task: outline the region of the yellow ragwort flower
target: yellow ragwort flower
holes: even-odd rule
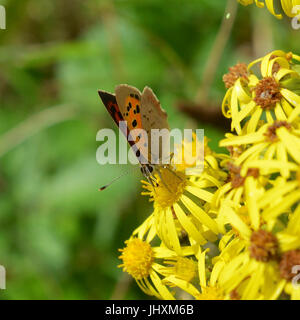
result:
[[[163,282],[163,271],[166,267],[158,262],[163,259],[172,259],[176,254],[162,245],[158,247],[152,247],[150,243],[142,239],[133,236],[129,240],[125,241],[126,247],[118,250],[122,253],[119,258],[124,262],[119,267],[123,268],[123,271],[129,273],[136,281],[141,290],[147,294],[155,296],[159,299],[174,299],[174,296]],[[191,246],[186,246],[181,248],[182,257],[193,254],[194,250]]]
[[[298,123],[292,124],[286,121],[280,120],[270,120],[270,123],[267,123],[260,127],[256,132],[252,132],[244,135],[227,135],[227,138],[220,141],[220,146],[225,147],[242,147],[243,151],[236,158],[234,163],[238,166],[243,165],[242,174],[245,175],[249,168],[255,168],[259,169],[261,174],[270,174],[276,172],[280,172],[283,177],[288,177],[291,170],[295,170],[300,162],[300,132]]]
[[[276,299],[282,291],[283,283],[279,275],[279,271],[277,261],[279,254],[279,248],[278,239],[268,230],[260,228],[252,230],[228,205],[229,215],[232,215],[232,223],[234,227],[239,233],[239,237],[234,239],[239,244],[239,253],[228,262],[224,266],[219,278],[219,285],[226,292],[237,292],[241,300],[262,299]]]
[[[297,180],[295,180],[295,171],[289,179],[285,179],[280,176],[274,181],[272,181],[272,187],[268,189],[260,199],[258,199],[257,204],[261,211],[261,215],[263,220],[272,227],[279,216],[284,213],[290,214],[293,210],[293,207],[300,202],[300,182]],[[300,169],[298,166],[298,173]]]
[[[212,264],[211,258],[207,256],[208,249],[201,251],[200,246],[195,256],[198,266],[198,282],[187,281],[186,279],[181,279],[175,275],[170,275],[164,279],[164,282],[170,283],[179,288],[197,300],[222,300],[239,299],[239,294],[236,292],[226,292],[219,283],[219,278],[223,271],[224,267],[242,248],[237,241],[232,241],[217,258],[216,263]]]
[[[270,206],[270,199],[269,202],[269,207],[264,207],[264,197],[257,201],[257,207],[260,209],[256,211],[261,218],[257,218],[249,213],[250,224],[240,217],[231,206],[229,202],[223,201],[221,209],[227,217],[227,222],[234,228],[228,233],[237,236],[230,242],[225,243],[225,247],[229,244],[238,240],[239,250],[238,254],[234,257],[225,265],[219,278],[219,284],[225,292],[230,292],[233,290],[239,292],[241,299],[277,299],[283,291],[291,295],[291,299],[299,299],[300,295],[300,288],[291,281],[299,272],[299,268],[294,273],[292,268],[299,265],[300,259],[300,195],[298,189],[298,198],[291,201],[288,194],[285,198],[279,196],[278,202],[274,192],[272,196],[274,205]],[[288,217],[288,223],[286,227],[282,219],[283,214]],[[258,226],[254,227],[253,219],[262,221]],[[266,197],[270,198],[271,194]],[[298,206],[294,209],[295,204]],[[264,210],[261,212],[260,207]]]
[[[261,58],[256,60],[248,65],[248,70],[247,74],[240,74],[236,81],[227,91],[222,104],[223,114],[227,117],[232,119],[231,129],[236,131],[238,135],[252,133],[265,122],[272,124],[274,120],[285,121],[292,123],[299,120],[300,114],[300,76],[299,67],[300,57],[292,53],[286,53],[280,50],[276,50]],[[253,67],[260,63],[260,71],[261,75],[257,76],[252,71]]]
[[[162,168],[160,174],[155,176],[157,183],[154,187],[148,182],[143,181],[145,191],[141,194],[150,196],[150,201],[154,202],[153,222],[155,226],[155,231],[158,236],[169,249],[174,250],[179,256],[181,253],[181,238],[186,234],[190,241],[195,241],[200,244],[205,244],[208,240],[215,241],[219,232],[218,228],[213,216],[209,212],[210,206],[213,196],[214,191],[223,184],[227,175],[219,167],[218,161],[213,154],[207,154],[204,158],[204,171],[199,175],[187,175],[180,165],[180,171],[174,164],[172,171],[168,168]]]

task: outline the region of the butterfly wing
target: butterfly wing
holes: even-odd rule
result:
[[[102,101],[115,122],[119,127],[119,121],[127,121],[128,132],[126,137],[134,152],[141,163],[147,163],[154,159],[156,161],[161,158],[162,152],[160,144],[159,146],[159,150],[154,152],[151,149],[151,129],[169,129],[167,118],[167,113],[162,109],[159,101],[153,92],[149,87],[145,87],[142,94],[137,88],[124,84],[116,86],[115,95],[99,90],[99,94]],[[128,138],[129,136],[129,132],[134,129],[142,129],[146,131],[147,137],[141,135],[134,141]]]
[[[142,125],[143,129],[147,132],[149,139],[149,150],[148,159],[152,159],[152,162],[157,161],[162,158],[162,145],[160,142],[158,150],[152,149],[151,138],[151,129],[165,129],[169,130],[169,127],[167,119],[167,113],[163,110],[159,101],[156,96],[153,92],[152,89],[146,86],[143,91],[141,98],[141,111]],[[169,142],[169,138],[168,131],[165,136],[167,144]],[[166,156],[169,157],[169,154]]]
[[[130,131],[136,129],[144,129],[142,125],[141,110],[141,99],[142,95],[140,91],[136,88],[125,84],[122,84],[117,86],[115,90],[116,98],[118,104],[123,118],[127,122],[128,130]],[[148,163],[148,148],[147,139],[148,138],[141,134],[133,142],[136,148],[133,149],[137,157],[141,163]]]
[[[111,116],[118,127],[119,125],[119,121],[124,121],[123,117],[120,111],[119,107],[117,103],[116,96],[110,93],[100,90],[99,89],[98,93],[103,103]]]
[[[129,130],[136,129],[141,129],[142,127],[140,108],[141,104],[141,92],[137,88],[124,84],[122,84],[117,86],[115,90],[116,98],[118,104],[122,115],[125,121],[127,121]]]

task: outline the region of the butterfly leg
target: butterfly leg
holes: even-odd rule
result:
[[[150,176],[146,176],[147,179],[150,184],[152,185],[154,192],[156,192],[155,189],[155,187],[151,177]]]
[[[157,192],[155,191],[155,187],[154,183],[155,183],[157,187],[158,185],[158,184],[155,178],[152,174],[153,169],[152,167],[148,167],[148,165],[141,165],[141,170],[143,174],[146,178],[149,183],[150,183],[153,188],[154,192]]]

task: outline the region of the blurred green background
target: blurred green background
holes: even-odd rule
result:
[[[148,298],[118,268],[118,250],[131,233],[151,212],[152,208],[147,198],[141,196],[140,174],[138,169],[121,179],[103,192],[97,192],[98,188],[128,169],[125,165],[98,166],[95,156],[97,148],[96,133],[101,128],[116,128],[96,93],[99,88],[112,92],[118,83],[127,83],[142,89],[146,85],[150,86],[160,99],[163,106],[168,112],[171,127],[203,127],[213,149],[218,152],[218,143],[229,124],[220,117],[220,103],[225,92],[222,77],[229,67],[239,62],[248,62],[276,48],[300,53],[299,31],[293,31],[289,19],[278,20],[265,9],[238,6],[235,0],[224,1],[218,0],[114,0],[0,0],[0,5],[5,5],[7,17],[7,30],[0,30],[0,262],[7,270],[6,290],[0,290],[0,299],[137,299]]]

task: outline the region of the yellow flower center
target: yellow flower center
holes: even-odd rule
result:
[[[284,121],[280,121],[276,120],[278,121],[274,121],[274,123],[268,127],[266,133],[265,131],[264,136],[266,136],[266,140],[270,142],[276,142],[279,140],[276,133],[277,129],[282,128],[280,127],[285,127],[286,129],[291,130],[292,126],[288,122]]]
[[[208,287],[202,288],[202,293],[196,296],[196,299],[199,300],[224,300],[224,296],[223,292],[220,288],[213,286],[215,287]]]
[[[163,168],[164,169],[160,169],[160,177],[157,173],[155,176],[157,183],[157,185],[153,188],[149,183],[145,183],[144,188],[149,191],[142,194],[146,194],[150,196],[154,202],[154,205],[159,207],[160,209],[164,209],[170,207],[177,202],[183,193],[187,183],[186,177],[184,173]]]
[[[247,83],[249,74],[248,72],[247,65],[243,63],[239,63],[234,66],[229,68],[229,72],[223,76],[223,81],[227,89],[235,85],[236,80],[240,78],[243,82]]]
[[[137,238],[135,238],[125,242],[127,246],[123,249],[118,250],[123,253],[119,258],[123,260],[123,264],[119,265],[119,267],[122,267],[124,271],[128,272],[131,276],[137,280],[140,280],[147,277],[151,269],[152,264],[154,260],[154,254],[152,249],[149,243],[143,241]]]
[[[227,148],[230,153],[231,158],[237,158],[243,153],[243,149],[242,146],[228,146]]]
[[[286,252],[282,254],[281,259],[279,264],[279,268],[281,277],[289,281],[291,281],[298,273],[299,275],[299,271],[297,268],[296,272],[293,272],[293,267],[295,266],[299,266],[300,264],[300,251],[299,249],[297,250],[291,250]]]
[[[282,96],[280,92],[280,86],[278,82],[272,77],[266,77],[261,80],[258,83],[254,89],[255,95],[254,100],[256,103],[258,105],[263,109],[269,110],[275,106],[278,101],[279,103],[282,97]]]
[[[250,256],[258,261],[267,262],[271,260],[276,258],[278,254],[278,243],[277,239],[271,232],[260,229],[261,230],[255,231],[253,232],[251,236],[251,244],[249,248],[250,252]]]
[[[244,185],[244,184],[246,177],[250,176],[253,176],[254,178],[258,178],[259,174],[259,169],[255,168],[249,168],[245,177],[240,176],[241,166],[237,166],[235,165],[231,162],[230,161],[227,165],[230,175],[230,177],[232,188],[238,188]]]
[[[196,263],[192,260],[188,258],[182,257],[175,257],[170,259],[166,261],[165,260],[165,264],[173,265],[171,267],[167,267],[164,272],[166,276],[170,275],[174,275],[178,278],[186,281],[189,282],[196,276],[197,268],[197,267]]]

